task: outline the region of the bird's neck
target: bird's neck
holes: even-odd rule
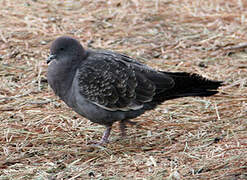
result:
[[[60,63],[56,62],[51,62],[53,63],[49,65],[48,70],[48,82],[53,90],[54,90],[55,94],[59,96],[60,98],[66,102],[66,99],[70,90],[76,71],[76,67],[78,66],[72,66],[69,64]]]

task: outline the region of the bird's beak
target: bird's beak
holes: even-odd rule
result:
[[[52,55],[52,53],[47,59],[46,61],[48,65],[52,60],[56,59],[56,55]]]

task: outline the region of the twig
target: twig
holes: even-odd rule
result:
[[[31,93],[33,91],[29,90],[31,91],[28,91],[22,94],[14,96],[6,97],[0,97],[0,102],[3,101],[10,100],[22,97],[27,95]]]
[[[240,43],[236,45],[230,46],[223,48],[225,50],[234,50],[238,49],[247,48],[247,42],[242,42],[244,43]]]
[[[218,120],[221,120],[218,109],[217,104],[215,102],[215,107],[216,113]]]

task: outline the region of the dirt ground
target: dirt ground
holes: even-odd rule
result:
[[[148,180],[155,179],[247,179],[247,19],[247,2],[243,0],[132,0],[111,0],[107,1],[99,0],[90,1],[84,0],[79,1],[1,0],[0,5],[0,155],[0,180],[24,179],[131,179]],[[104,147],[93,148],[86,144],[92,140],[99,140],[105,127],[94,124],[73,112],[60,100],[56,97],[47,83],[46,77],[47,65],[45,60],[48,56],[50,43],[57,37],[65,34],[75,37],[82,42],[85,48],[102,48],[119,52],[126,54],[157,69],[168,71],[181,71],[198,73],[207,78],[224,81],[225,86],[221,88],[219,94],[212,97],[204,98],[191,97],[167,101],[157,108],[135,119],[139,124],[128,128],[128,135],[126,139],[121,139],[118,123],[114,124],[113,132],[110,139],[111,143]]]

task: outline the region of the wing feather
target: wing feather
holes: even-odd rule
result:
[[[135,71],[134,67],[124,61],[120,58],[115,55],[102,53],[93,53],[86,62],[82,63],[79,69],[79,73],[78,80],[80,89],[80,93],[89,100],[101,107],[111,111],[122,110],[122,111],[135,110],[141,108],[145,102],[151,101],[153,96],[155,95],[155,85],[150,81],[139,73]]]

